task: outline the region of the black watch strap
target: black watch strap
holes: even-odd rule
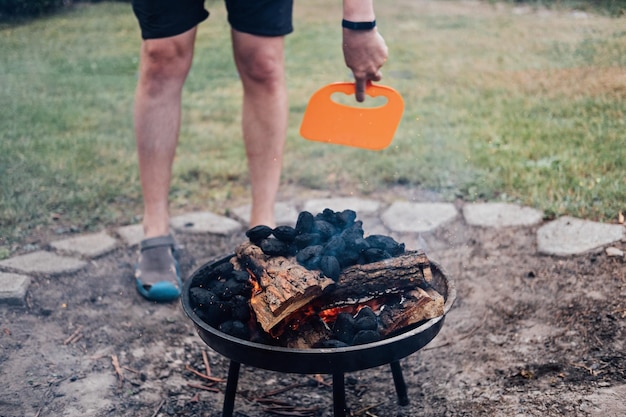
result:
[[[370,30],[374,29],[376,26],[376,20],[364,22],[354,22],[343,19],[342,22],[342,27],[347,29],[354,30],[362,30],[360,31]]]

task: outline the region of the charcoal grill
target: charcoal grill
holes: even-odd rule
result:
[[[375,342],[355,346],[335,348],[296,349],[273,346],[248,341],[228,335],[207,324],[194,312],[190,302],[189,291],[191,282],[197,277],[199,278],[221,264],[230,260],[234,254],[217,261],[206,264],[197,269],[184,284],[182,294],[182,306],[187,316],[192,320],[201,339],[214,350],[230,360],[226,389],[224,394],[223,417],[232,417],[241,364],[272,371],[287,373],[308,374],[331,374],[333,379],[333,409],[335,417],[345,417],[347,409],[344,380],[344,373],[362,370],[384,365],[390,365],[399,405],[409,405],[409,397],[399,361],[424,347],[438,334],[443,325],[444,320],[456,297],[456,290],[454,284],[437,263],[431,261],[431,268],[433,275],[432,286],[445,298],[444,315],[418,324],[397,335]]]

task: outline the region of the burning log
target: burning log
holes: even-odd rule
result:
[[[289,259],[282,256],[271,257],[267,255],[257,246],[248,241],[236,249],[236,255],[240,265],[251,272],[259,287],[252,294],[250,303],[256,315],[257,321],[266,332],[272,334],[272,329],[291,314],[321,295],[325,288],[334,283],[331,279],[322,276],[320,271],[310,271]]]

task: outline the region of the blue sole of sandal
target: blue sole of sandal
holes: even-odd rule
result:
[[[152,285],[147,289],[138,278],[136,284],[137,290],[142,296],[148,300],[158,302],[170,302],[178,299],[181,294],[182,282],[178,276],[178,285],[171,282],[159,282]]]

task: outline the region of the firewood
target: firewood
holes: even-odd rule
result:
[[[422,321],[442,316],[444,312],[444,298],[437,292],[433,289],[426,289],[418,288],[405,294],[406,300],[400,308],[393,308],[385,310],[379,315],[379,332],[382,336],[386,336],[398,330]]]
[[[326,288],[335,283],[330,279],[325,277],[318,271],[311,271],[301,266],[292,258],[265,255],[259,247],[247,241],[236,249],[237,258],[241,266],[249,270],[254,276],[262,290],[252,293],[250,302],[258,322],[267,333],[274,335],[272,329],[288,316],[321,295]]]
[[[398,293],[419,287],[428,289],[432,280],[432,273],[430,269],[430,263],[423,251],[411,251],[396,257],[368,264],[356,265],[346,268],[340,275],[338,282],[331,290],[324,294],[321,303],[328,306],[345,300],[358,299],[388,293]]]

